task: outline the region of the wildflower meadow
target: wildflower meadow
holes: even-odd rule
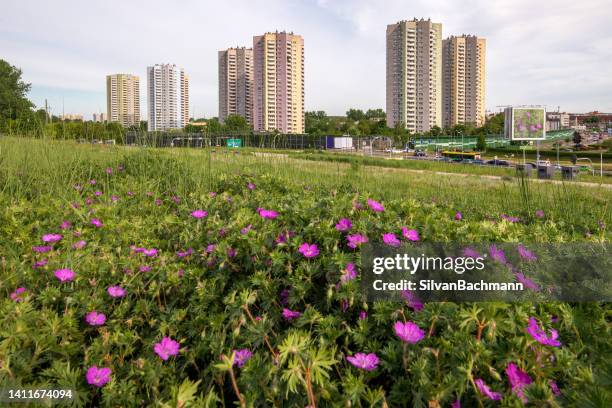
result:
[[[0,140],[0,388],[51,388],[75,390],[67,406],[146,407],[429,407],[612,406],[610,359],[610,306],[606,303],[478,303],[422,302],[407,295],[405,303],[364,301],[361,291],[361,249],[367,242],[393,246],[413,242],[514,242],[528,258],[530,242],[610,242],[610,189],[550,184],[533,185],[512,179],[496,181],[468,178],[437,180],[426,174],[408,174],[401,171],[298,160],[278,155],[220,149],[156,149],[78,145],[73,143],[7,138]]]

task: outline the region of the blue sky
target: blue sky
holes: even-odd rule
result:
[[[494,111],[498,105],[519,104],[541,104],[556,110],[558,105],[564,111],[612,110],[612,10],[609,0],[570,1],[496,0],[420,0],[416,1],[384,0],[184,1],[57,0],[52,2],[27,0],[3,0],[0,22],[0,57],[21,68],[26,81],[32,83],[31,99],[41,107],[46,97],[55,113],[81,113],[90,118],[92,113],[106,111],[105,74],[124,72],[141,76],[142,117],[146,116],[146,91],[144,77],[148,65],[165,62],[183,66],[191,78],[190,91],[192,116],[216,116],[218,107],[217,82],[217,51],[232,46],[252,46],[252,37],[267,31],[286,30],[301,34],[305,39],[306,110],[324,110],[331,114],[343,114],[349,107],[385,109],[385,25],[404,19],[428,17],[443,24],[443,35],[475,34],[487,38],[487,108]]]

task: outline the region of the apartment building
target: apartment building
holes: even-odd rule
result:
[[[275,32],[253,37],[254,88],[253,111],[253,120],[254,130],[258,132],[268,132],[277,130],[282,133],[290,133],[299,134],[304,133],[304,42],[302,36],[284,32]]]
[[[388,127],[394,127],[398,124],[412,132],[427,132],[434,126],[441,126],[442,122],[442,24],[422,19],[414,19],[409,21],[404,20],[387,26],[386,35],[386,105],[387,123]]]
[[[183,68],[180,68],[173,64],[155,64],[157,65],[147,67],[148,125],[148,131],[163,131],[183,128],[189,122],[189,79]]]
[[[253,65],[253,52],[252,48],[240,47],[242,48],[231,48],[218,52],[219,92],[219,120],[223,123],[227,116],[232,115],[239,115],[245,118],[250,125],[253,126],[253,92],[254,88]]]
[[[442,88],[443,101],[442,122],[444,127],[449,127],[461,123],[471,123],[477,126],[482,126],[485,121],[485,95],[486,73],[485,69],[486,49],[486,40],[472,35],[464,35],[460,36],[452,36],[442,41],[443,90]]]
[[[137,126],[140,122],[140,86],[139,77],[131,74],[113,74],[106,77],[107,99],[107,114],[106,119],[111,122],[116,122],[121,123],[124,127]]]

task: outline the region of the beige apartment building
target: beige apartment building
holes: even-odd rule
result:
[[[299,134],[304,133],[304,45],[303,38],[299,35],[283,32],[275,32],[253,37],[254,84],[253,119],[254,130],[258,132],[267,132],[277,130],[282,133],[288,133]]]
[[[219,86],[219,120],[223,123],[227,116],[232,115],[239,115],[245,118],[250,125],[253,126],[253,89],[254,85],[253,72],[253,52],[252,48],[240,47],[242,48],[231,48],[218,52]]]
[[[140,85],[138,76],[127,74],[115,74],[106,76],[107,88],[107,115],[106,119],[111,122],[119,122],[125,127],[139,125],[140,121]]]
[[[443,107],[442,122],[444,127],[449,127],[461,123],[471,123],[477,126],[482,126],[485,121],[485,72],[486,40],[472,35],[464,35],[460,36],[452,36],[442,42],[443,83]]]
[[[410,21],[402,21],[387,26],[386,35],[386,103],[387,125],[394,128],[398,123],[412,132],[427,132],[434,126],[441,126],[442,122],[442,24],[422,19],[414,19]]]

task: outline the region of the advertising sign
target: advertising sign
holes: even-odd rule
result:
[[[532,107],[524,108],[513,107],[505,109],[505,131],[506,137],[512,140],[544,140],[546,135],[546,114],[544,108]]]

